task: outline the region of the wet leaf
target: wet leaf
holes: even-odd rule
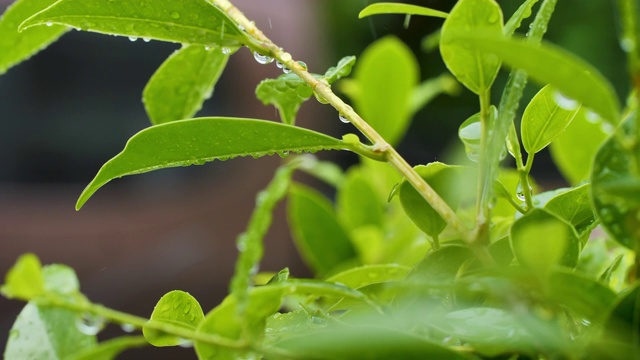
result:
[[[505,25],[504,30],[504,35],[510,36],[519,28],[523,20],[531,16],[532,12],[532,8],[539,0],[526,0],[514,13],[510,18]]]
[[[195,330],[198,325],[204,318],[204,314],[198,302],[194,297],[187,293],[179,290],[174,290],[164,295],[156,305],[151,315],[150,319],[144,327],[143,332],[145,339],[151,344],[158,347],[179,345],[186,341],[177,336],[159,331],[150,326],[164,323],[180,327],[191,330]]]
[[[336,81],[344,77],[348,77],[352,69],[356,62],[356,56],[347,56],[342,58],[335,67],[331,67],[324,73],[323,79],[327,81],[327,83],[332,84]]]
[[[420,6],[396,3],[375,3],[368,6],[361,11],[358,16],[361,19],[369,16],[383,14],[400,14],[413,15],[437,17],[442,18],[446,18],[448,14],[444,12]]]

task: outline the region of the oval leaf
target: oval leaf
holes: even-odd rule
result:
[[[28,301],[43,294],[45,290],[45,284],[40,261],[36,255],[29,253],[19,257],[15,264],[8,272],[6,276],[4,285],[0,288],[0,292],[4,296],[10,299],[15,298]]]
[[[240,156],[260,157],[277,153],[284,156],[289,152],[313,152],[325,149],[339,149],[343,147],[340,140],[309,130],[262,120],[233,118],[197,118],[158,125],[141,131],[130,139],[122,152],[107,162],[80,196],[75,209],[80,209],[93,193],[112,179],[128,175],[137,174],[164,168],[202,164],[216,159],[224,160]]]
[[[447,67],[456,78],[471,91],[478,94],[489,89],[495,78],[500,67],[500,60],[492,55],[454,41],[458,37],[462,35],[484,32],[501,36],[503,31],[503,16],[500,8],[494,0],[461,0],[456,3],[443,25],[440,42],[440,49],[442,57]]]
[[[571,122],[578,112],[580,104],[566,97],[548,84],[537,93],[526,108],[522,117],[521,134],[523,145],[528,154],[532,154],[537,153],[548,145],[564,131]]]
[[[251,43],[251,39],[222,11],[206,0],[185,0],[177,2],[170,0],[146,0],[134,2],[126,1],[78,0],[62,0],[29,18],[19,26],[21,30],[37,25],[43,25],[49,23],[66,25],[87,31],[132,37],[139,37],[180,43],[234,47]]]
[[[542,276],[546,276],[552,268],[558,265],[573,267],[577,264],[580,248],[580,243],[577,235],[571,225],[553,214],[543,209],[536,208],[514,222],[510,231],[510,242],[515,256],[521,265],[530,269]]]
[[[361,19],[368,16],[383,14],[398,14],[415,15],[445,18],[449,15],[445,12],[444,12],[424,7],[408,4],[392,3],[376,3],[368,6],[359,13],[359,18]]]
[[[197,326],[204,318],[204,314],[198,302],[194,297],[187,293],[182,291],[174,290],[164,295],[156,305],[147,324],[143,328],[143,333],[146,340],[151,344],[158,347],[169,346],[174,346],[182,344],[185,340],[173,335],[164,333],[155,329],[149,325],[165,323],[185,328],[191,330],[195,330]]]
[[[581,103],[612,123],[617,124],[620,117],[619,113],[620,105],[613,88],[606,78],[600,74],[598,70],[578,57],[558,47],[548,43],[536,44],[526,41],[521,38],[508,39],[494,34],[484,34],[479,35],[467,33],[463,35],[456,35],[455,40],[460,46],[464,45],[486,53],[494,54],[511,67],[525,70],[532,79],[543,85],[551,84],[560,92],[570,98]]]
[[[153,75],[145,87],[142,100],[153,125],[192,117],[200,110],[204,101],[210,97],[214,87],[223,71],[227,63],[229,56],[221,51],[218,47],[209,48],[198,45],[187,45],[172,54],[158,69]]]
[[[545,206],[546,209],[554,213],[570,223],[575,227],[579,235],[591,227],[595,220],[595,215],[592,208],[590,198],[590,184],[584,184],[560,194],[549,200]]]
[[[8,7],[0,19],[0,75],[5,73],[8,69],[21,62],[26,60],[36,53],[43,49],[56,40],[68,30],[66,27],[55,25],[56,26],[40,27],[26,30],[22,32],[18,32],[18,27],[25,19],[56,2],[56,0],[18,0]]]

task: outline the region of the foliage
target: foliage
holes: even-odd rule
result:
[[[72,28],[106,34],[176,42],[184,45],[163,63],[144,89],[143,100],[152,125],[132,137],[120,154],[107,161],[77,200],[79,210],[101,186],[117,178],[175,166],[195,165],[242,156],[260,157],[277,154],[284,159],[270,184],[257,196],[256,207],[245,232],[237,237],[239,254],[228,297],[213,309],[204,312],[193,295],[174,289],[160,299],[148,319],[116,311],[90,301],[82,294],[74,270],[62,265],[42,265],[34,254],[23,254],[6,276],[1,294],[27,303],[9,332],[5,359],[113,359],[126,349],[143,346],[193,346],[198,359],[392,359],[624,359],[640,357],[640,318],[638,285],[640,240],[640,120],[636,114],[640,91],[640,54],[636,0],[617,0],[622,22],[621,44],[628,57],[629,77],[634,88],[623,108],[609,81],[592,66],[563,49],[542,40],[557,0],[526,0],[507,20],[495,0],[458,0],[449,13],[401,3],[377,3],[361,10],[360,17],[388,14],[423,16],[444,18],[439,37],[440,53],[451,74],[421,81],[418,61],[409,48],[395,37],[384,37],[370,45],[358,60],[348,55],[322,75],[309,73],[306,65],[273,43],[227,0],[165,0],[129,2],[120,0],[17,0],[0,19],[0,73],[25,60]],[[458,135],[470,161],[447,165],[439,162],[410,166],[393,147],[404,137],[413,115],[440,93],[454,94],[461,85],[479,96],[479,112],[461,120]],[[286,74],[259,83],[255,96],[278,109],[283,124],[263,120],[222,117],[193,118],[213,90],[230,57],[242,46],[250,47],[260,65],[276,61]],[[258,286],[262,274],[256,274],[264,251],[262,241],[271,223],[273,208],[285,198],[293,240],[317,279],[294,279],[286,268]],[[294,125],[297,111],[311,97],[336,109],[341,120],[352,123],[369,141],[363,143],[354,133],[338,139]],[[535,155],[548,146],[571,187],[538,192],[531,176]],[[305,154],[323,150],[345,150],[357,153],[361,161],[345,171]],[[291,178],[296,171],[306,171],[336,188],[335,201]],[[98,342],[96,336],[106,323],[117,323],[142,333]],[[497,74],[502,67],[512,68],[498,103],[489,98]],[[517,117],[528,77],[543,86]],[[332,92],[333,83],[352,101],[353,109]],[[514,159],[515,169],[501,162],[508,154]]]

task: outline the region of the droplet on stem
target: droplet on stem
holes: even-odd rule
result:
[[[268,64],[273,62],[274,60],[273,58],[265,55],[263,55],[256,51],[253,52],[253,53],[256,61],[261,64]]]

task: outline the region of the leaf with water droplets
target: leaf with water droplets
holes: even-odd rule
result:
[[[499,6],[494,0],[461,0],[456,3],[443,25],[440,42],[440,49],[442,57],[447,67],[456,78],[471,91],[477,94],[488,90],[495,79],[500,67],[500,60],[493,55],[485,53],[455,41],[459,36],[481,32],[485,32],[489,34],[502,35],[503,29],[503,16]]]
[[[368,16],[383,14],[398,14],[415,15],[445,18],[449,15],[445,12],[444,12],[420,6],[407,4],[393,3],[375,3],[368,6],[361,11],[358,16],[361,19]]]
[[[182,344],[184,340],[175,335],[166,333],[153,328],[153,325],[159,325],[165,323],[191,330],[195,330],[198,325],[204,318],[204,314],[198,302],[194,297],[187,293],[179,290],[175,290],[166,294],[159,300],[154,309],[149,320],[143,328],[143,334],[146,340],[151,344],[158,347],[169,346],[176,346]]]
[[[69,30],[66,27],[57,25],[53,26],[40,27],[18,32],[18,27],[25,19],[56,2],[56,0],[18,0],[8,7],[0,19],[0,75],[5,73],[8,69],[26,60],[36,53],[45,48]]]
[[[342,58],[335,67],[330,67],[325,73],[323,77],[327,82],[328,84],[332,84],[336,81],[340,79],[349,75],[352,69],[356,62],[356,56],[347,56]]]
[[[296,74],[290,73],[286,73],[275,79],[266,79],[260,82],[256,88],[256,97],[266,105],[273,105],[278,109],[280,117],[283,123],[291,125],[295,123],[296,116],[301,104],[310,98],[313,94],[312,89],[301,79]]]
[[[4,296],[10,299],[14,298],[24,300],[30,300],[43,294],[45,290],[44,277],[42,273],[42,267],[40,261],[36,255],[29,253],[19,257],[16,263],[7,273],[4,285],[0,288],[0,292]]]
[[[612,136],[600,147],[594,159],[591,177],[591,186],[594,209],[604,228],[617,242],[632,250],[636,250],[636,244],[640,236],[640,179],[637,174],[637,154],[627,149],[618,136]],[[636,120],[633,112],[622,127],[625,133],[630,133],[631,124]]]
[[[338,220],[332,204],[326,197],[314,190],[296,183],[290,190],[287,213],[292,235],[299,252],[309,267],[319,276],[326,274],[339,265],[354,258],[356,254],[348,234]]]
[[[87,335],[81,332],[77,326],[78,314],[70,310],[48,307],[40,307],[30,301],[22,310],[12,326],[4,354],[4,359],[37,359],[58,360],[69,359],[75,352],[96,346],[96,335]]]
[[[513,14],[507,22],[504,27],[504,35],[510,36],[519,28],[523,20],[531,16],[532,12],[532,8],[539,0],[526,0]]]
[[[148,82],[143,92],[143,103],[152,123],[157,124],[189,118],[201,109],[203,102],[210,97],[214,87],[226,65],[230,55],[224,53],[217,47],[209,48],[199,45],[187,45],[176,51],[161,65]]]
[[[560,48],[549,43],[536,44],[515,36],[511,39],[504,38],[501,34],[485,33],[456,34],[451,40],[460,46],[472,48],[487,54],[494,54],[508,66],[525,70],[532,79],[543,85],[551,84],[567,98],[581,103],[611,123],[616,124],[620,121],[619,101],[611,84],[597,69],[578,57]]]
[[[20,25],[21,30],[49,23],[66,25],[87,31],[131,37],[136,37],[189,44],[229,46],[253,45],[251,38],[234,23],[222,10],[205,0],[185,0],[177,2],[170,0],[139,1],[135,2],[119,0],[115,1],[89,0],[60,0],[51,6],[32,16]]]
[[[242,156],[258,157],[287,152],[313,152],[321,150],[335,150],[344,148],[343,141],[309,130],[262,120],[237,118],[214,118],[200,118],[177,121],[154,126],[141,131],[130,139],[122,152],[104,164],[96,176],[79,197],[76,208],[80,209],[87,200],[102,186],[113,179],[128,175],[138,174],[159,169],[205,163],[217,159],[226,159]]]
[[[141,336],[122,336],[101,342],[96,346],[84,349],[72,355],[68,360],[114,360],[124,351],[128,349],[138,348],[146,346],[149,344],[145,338]]]
[[[549,84],[538,92],[533,98],[525,110],[522,119],[521,132],[522,142],[525,149],[531,155],[540,151],[548,145],[566,129],[579,111],[580,104],[572,100],[566,98]]]

